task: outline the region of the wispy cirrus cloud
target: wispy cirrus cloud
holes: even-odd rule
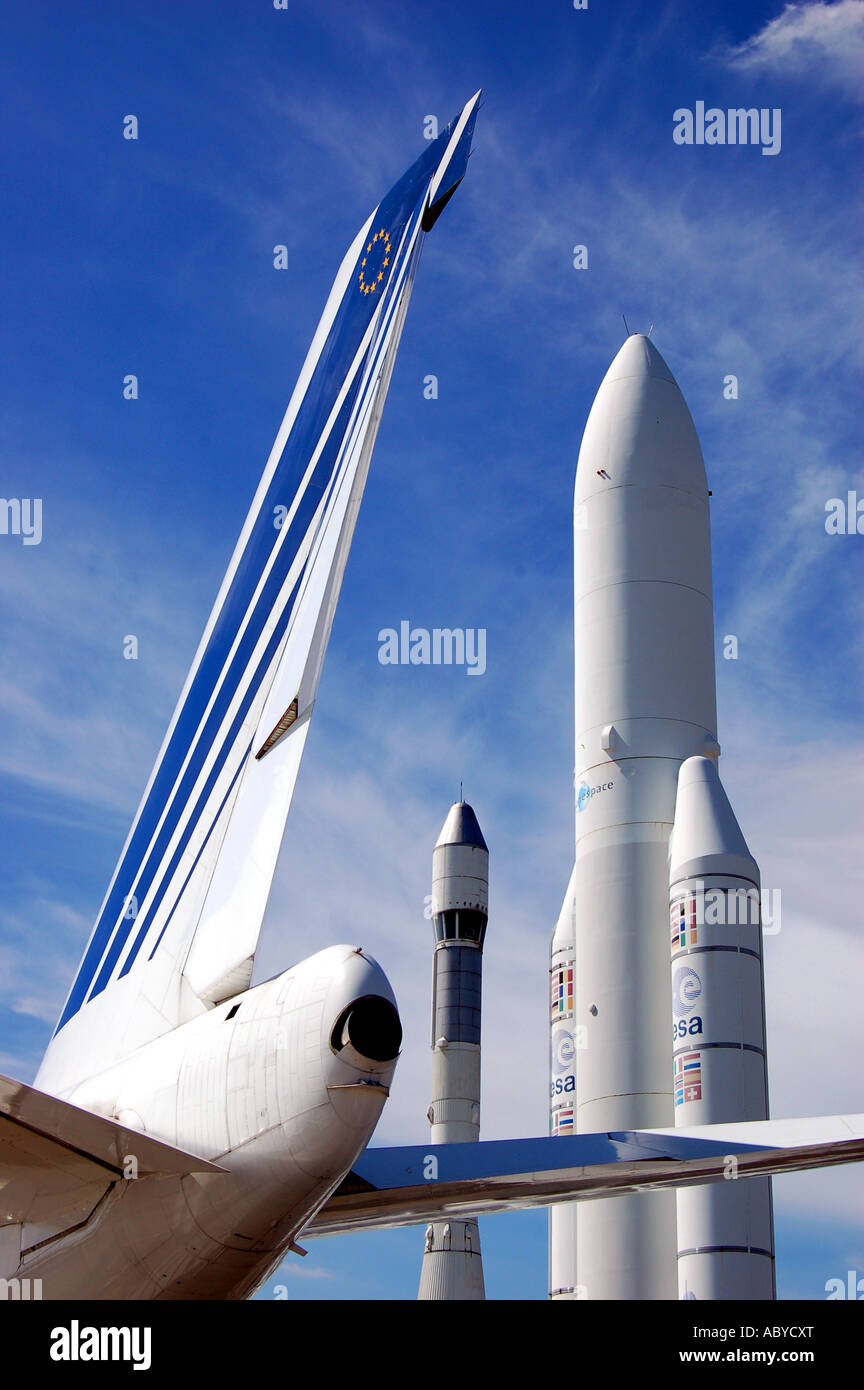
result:
[[[335,1272],[320,1266],[313,1266],[309,1267],[295,1262],[286,1262],[279,1268],[279,1279],[290,1277],[311,1280],[330,1280],[336,1278]]]
[[[841,90],[860,101],[864,95],[864,3],[860,0],[841,0],[833,4],[819,3],[788,4],[780,15],[766,24],[760,31],[742,43],[728,48],[718,55],[730,66],[742,71],[769,72],[782,76],[806,77]]]

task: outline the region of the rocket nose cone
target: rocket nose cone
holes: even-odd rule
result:
[[[679,770],[674,826],[670,842],[670,876],[672,883],[695,869],[697,873],[726,872],[758,881],[758,871],[719,776],[715,761],[703,756],[694,756],[684,761]]]
[[[489,851],[473,808],[466,802],[457,802],[451,807],[435,846],[437,848],[447,845],[472,845]]]
[[[694,783],[720,783],[718,768],[715,760],[706,756],[692,756],[684,761],[680,767],[678,785],[680,789],[684,789]]]
[[[680,389],[659,352],[644,335],[633,334],[625,341],[604,377],[591,408],[582,441],[578,461],[574,500],[577,507],[591,496],[610,487],[635,486],[671,487],[696,494],[707,503],[707,483],[702,455],[693,421]]]
[[[644,334],[632,334],[625,341],[612,363],[606,375],[605,381],[614,381],[629,377],[642,377],[653,378],[675,383],[673,375],[656,347]]]

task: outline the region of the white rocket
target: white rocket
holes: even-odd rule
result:
[[[734,1068],[723,1073],[724,1101],[707,1100],[709,1065],[704,1063],[703,1100],[674,1105],[677,1058],[700,1051],[696,1008],[686,1010],[685,1037],[670,1007],[670,839],[673,823],[688,860],[676,856],[673,901],[677,904],[696,864],[727,875],[726,855],[747,859],[749,881],[756,872],[733,816],[694,812],[694,783],[682,783],[678,822],[675,815],[680,767],[713,769],[700,797],[728,807],[713,766],[718,756],[708,489],[698,437],[684,399],[661,355],[645,336],[627,338],[602,382],[587,421],[576,472],[574,519],[575,738],[576,837],[574,869],[552,941],[550,1129],[553,1134],[669,1126],[676,1111],[689,1123],[766,1117],[759,925],[745,943],[717,938],[711,945],[734,947],[700,955],[699,980],[707,998],[726,1000],[742,983],[740,952],[747,949],[747,1020],[735,1031],[718,1003],[715,1042],[755,1048],[747,1063],[762,1071],[762,1090]],[[657,1193],[558,1208],[550,1212],[550,1293],[554,1298],[669,1299],[677,1296],[676,1263],[686,1266],[689,1294],[723,1298],[715,1268],[730,1269],[724,1255],[714,1259],[713,1293],[694,1291],[695,1270],[708,1248],[734,1246],[736,1256],[769,1267],[771,1243],[768,1182],[749,1190],[746,1217],[728,1198],[707,1209],[694,1194],[680,1195],[678,1241],[675,1194]],[[678,1245],[693,1253],[676,1262]]]
[[[433,850],[432,916],[434,935],[432,1021],[433,1077],[432,1099],[428,1112],[432,1144],[477,1142],[480,1126],[482,954],[488,915],[488,849],[473,808],[462,800],[452,806]],[[483,1300],[485,1292],[477,1221],[452,1221],[427,1225],[418,1300]]]

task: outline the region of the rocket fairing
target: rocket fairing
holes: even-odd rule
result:
[[[669,844],[674,818],[679,767],[690,757],[717,757],[713,616],[708,489],[698,437],[683,397],[662,356],[645,336],[627,338],[604,378],[589,414],[579,455],[574,498],[575,793],[575,865],[552,943],[550,1125],[552,1134],[673,1125],[673,1055],[669,1001]],[[550,1211],[550,1290],[554,1298],[669,1299],[677,1297],[675,1195],[660,1192]]]
[[[681,765],[670,853],[670,919],[676,1127],[768,1119],[768,1099],[760,906],[761,878],[719,779],[716,766],[709,758],[693,757]],[[733,1163],[726,1182],[676,1192],[680,1298],[770,1300],[775,1296],[771,1179],[737,1182]]]
[[[433,1077],[432,1101],[428,1111],[431,1143],[465,1143],[479,1140],[480,1122],[482,953],[488,916],[488,848],[472,807],[461,800],[452,806],[433,850],[432,916],[434,935],[432,1019]],[[483,1300],[485,1295],[479,1233],[476,1220],[430,1224],[426,1229],[424,1254],[418,1296],[420,1300]]]

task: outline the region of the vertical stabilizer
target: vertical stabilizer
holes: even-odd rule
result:
[[[199,647],[39,1075],[39,1086],[61,1090],[246,986],[314,703],[318,681],[372,450],[425,232],[466,170],[479,92],[380,202],[351,244],[337,275]]]

